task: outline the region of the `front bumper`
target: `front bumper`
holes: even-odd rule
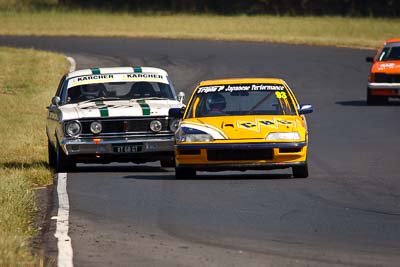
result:
[[[124,160],[122,161],[130,161],[127,159],[132,158],[134,162],[134,157],[142,162],[173,157],[174,145],[174,138],[173,134],[168,136],[150,137],[129,137],[107,138],[71,138],[65,139],[60,142],[61,147],[67,155],[77,160],[82,159],[88,160],[91,158],[105,159],[102,161],[120,161],[119,158]]]
[[[371,96],[381,96],[396,97],[400,97],[400,83],[368,83],[368,88],[367,88]]]
[[[298,166],[306,163],[307,146],[307,142],[289,142],[285,143],[254,143],[232,144],[177,144],[175,147],[176,167],[189,167],[198,170],[207,170],[211,171],[228,170],[268,169],[278,169]]]

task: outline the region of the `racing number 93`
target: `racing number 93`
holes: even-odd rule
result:
[[[287,99],[287,97],[286,92],[282,92],[276,91],[275,94],[278,99]]]

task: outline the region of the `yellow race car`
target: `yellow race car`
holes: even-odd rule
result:
[[[215,171],[259,169],[263,170],[292,168],[293,176],[297,178],[308,178],[307,152],[308,139],[307,124],[304,114],[313,112],[313,107],[309,105],[299,105],[294,93],[283,80],[270,78],[240,78],[202,81],[195,89],[183,114],[181,114],[182,120],[175,134],[176,140],[175,148],[176,166],[175,170],[177,179],[196,177],[196,171]]]

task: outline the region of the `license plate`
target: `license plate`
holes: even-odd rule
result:
[[[141,152],[142,150],[142,145],[125,145],[121,146],[113,146],[113,151],[117,153],[130,153]]]

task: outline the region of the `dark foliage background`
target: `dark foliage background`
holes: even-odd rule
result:
[[[354,16],[371,16],[394,17],[400,16],[400,0],[111,0],[59,0],[59,4],[68,7],[92,8],[118,11],[122,10],[139,11],[157,11],[180,12],[203,13],[213,13],[225,15],[238,14],[262,14],[285,15],[331,15]]]

